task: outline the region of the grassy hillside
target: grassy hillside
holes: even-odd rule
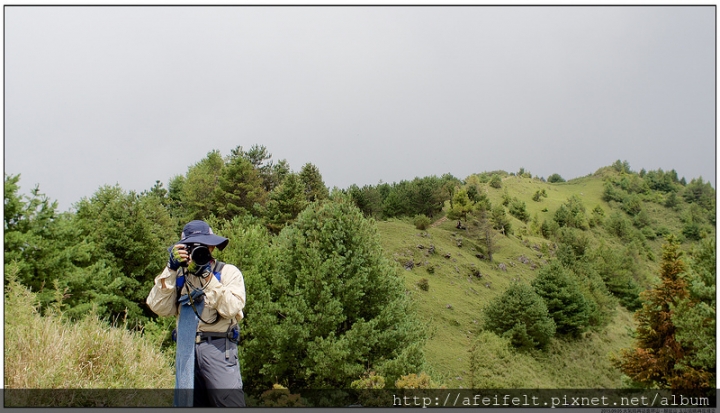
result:
[[[510,216],[513,235],[495,235],[496,247],[492,262],[477,256],[483,249],[482,241],[473,230],[457,229],[455,220],[439,219],[434,226],[424,231],[416,229],[410,220],[393,220],[377,222],[386,254],[403,267],[406,286],[413,298],[418,315],[426,325],[429,335],[425,350],[431,373],[450,388],[484,387],[511,388],[621,388],[621,373],[612,367],[609,356],[633,344],[631,335],[635,328],[632,313],[618,304],[612,321],[599,331],[586,332],[581,338],[568,340],[555,338],[544,351],[520,352],[496,336],[481,332],[483,308],[513,282],[531,283],[539,269],[554,253],[555,243],[539,235],[533,226],[546,220],[552,221],[554,212],[574,194],[581,199],[588,215],[598,205],[608,217],[613,211],[620,211],[619,206],[602,200],[605,171],[567,182],[551,184],[540,180],[510,175],[505,177],[500,189],[479,183],[479,192],[487,194],[493,205],[502,204],[504,196],[524,201],[530,219],[527,223]],[[663,236],[645,239],[645,253],[635,257],[639,271],[638,282],[644,289],[656,279]],[[643,207],[650,217],[652,231],[656,230],[680,233],[682,224],[679,213],[654,202],[644,202]],[[590,238],[590,249],[603,245],[616,249],[622,249],[627,243],[599,226],[582,231]],[[470,348],[479,345],[481,357],[472,372]],[[547,195],[538,202],[532,199],[535,192],[544,190]],[[427,291],[420,287],[427,280]]]
[[[458,248],[456,240],[463,237],[450,221],[425,231],[417,231],[411,223],[392,221],[378,223],[384,245],[395,260],[404,265],[411,261],[415,264],[414,268],[404,271],[406,287],[411,292],[419,318],[424,321],[429,334],[425,352],[433,374],[451,388],[468,388],[470,383],[469,351],[481,331],[481,316],[483,307],[492,299],[503,292],[513,281],[529,282],[534,278],[535,270],[517,260],[519,256],[534,257],[533,261],[538,262],[533,249],[523,246],[520,240],[502,239],[493,264],[477,259],[468,241]],[[600,332],[587,334],[585,338],[575,341],[554,340],[547,351],[524,354],[505,346],[511,357],[501,360],[496,357],[488,357],[485,364],[479,366],[479,370],[491,371],[484,387],[511,388],[561,388],[596,387],[620,388],[620,373],[611,367],[609,355],[631,345],[630,333],[634,328],[632,314],[620,307],[611,325]],[[417,284],[423,278],[428,279],[429,291],[423,291]],[[436,254],[426,253],[430,245],[435,245]],[[482,276],[478,278],[472,274],[472,269],[479,269]],[[499,263],[506,263],[506,272],[498,268]],[[504,349],[493,348],[499,352]]]

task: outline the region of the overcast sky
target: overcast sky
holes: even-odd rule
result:
[[[715,186],[716,136],[715,7],[157,7],[5,7],[5,97],[4,173],[20,174],[23,193],[37,185],[64,210],[106,184],[137,191],[148,189],[159,179],[165,185],[216,148],[225,156],[239,144],[248,150],[254,143],[266,146],[275,161],[286,158],[294,172],[310,161],[319,168],[327,185],[343,188],[448,173],[462,179],[473,173],[500,169],[515,173],[521,167],[542,178],[557,172],[566,179],[584,176],[619,159],[628,161],[634,170],[674,169],[688,180],[701,176]]]

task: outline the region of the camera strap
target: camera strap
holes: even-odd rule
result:
[[[204,291],[199,288],[192,287],[188,281],[186,284],[186,275],[184,269],[181,275],[177,276],[178,313],[176,361],[176,381],[173,404],[177,407],[193,407],[193,394],[195,374],[194,370],[195,360],[195,347],[198,324],[201,320],[206,324],[215,324],[220,320],[219,313],[212,323],[205,322],[200,316],[204,308]],[[216,260],[213,270],[213,275],[220,281],[220,273],[225,263]],[[182,295],[183,286],[187,293]]]
[[[193,310],[197,318],[205,324],[212,325],[220,321],[219,313],[217,314],[215,320],[211,322],[205,321],[201,316],[204,305],[204,298],[203,300],[204,293],[203,289],[196,288],[190,285],[190,283],[185,284],[184,270],[182,275],[177,277],[177,282],[178,304],[181,305],[183,300],[187,300],[188,304]],[[225,264],[223,261],[216,260],[213,269],[213,274],[220,283],[221,281],[221,271]],[[202,305],[198,311],[196,304],[196,302],[200,302]],[[183,287],[185,287],[186,294],[181,294]]]
[[[195,338],[199,321],[197,306],[201,312],[204,307],[204,300],[202,300],[203,290],[196,289],[188,294],[182,296],[179,301],[179,315],[177,331],[176,376],[176,382],[173,405],[177,407],[193,407],[193,394],[195,374],[194,370],[195,360]],[[196,307],[193,303],[199,301]]]

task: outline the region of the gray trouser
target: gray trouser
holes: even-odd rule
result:
[[[212,406],[219,407],[245,407],[245,402],[243,388],[238,358],[237,344],[223,338],[212,338],[208,341],[203,341],[195,345],[196,356],[195,364],[194,407]],[[230,351],[226,353],[226,342]]]

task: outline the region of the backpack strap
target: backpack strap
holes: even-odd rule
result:
[[[224,262],[217,260],[216,261],[215,265],[213,269],[213,273],[219,282],[220,280],[221,282],[221,272],[225,264]]]

